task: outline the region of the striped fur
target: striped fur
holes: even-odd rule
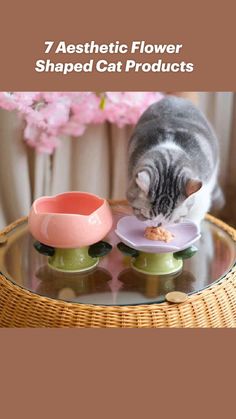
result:
[[[158,223],[177,222],[184,218],[189,218],[199,223],[211,205],[212,191],[216,190],[218,165],[218,146],[216,137],[211,127],[201,112],[188,100],[174,97],[167,97],[149,107],[141,117],[134,131],[129,144],[129,160],[128,169],[129,183],[127,193],[127,197],[137,217],[143,220],[150,219]]]

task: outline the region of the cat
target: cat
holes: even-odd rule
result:
[[[213,203],[219,207],[223,205],[223,195],[217,183],[217,177],[219,165],[219,154],[218,143],[215,133],[206,118],[196,106],[187,99],[171,96],[167,96],[158,102],[151,105],[143,114],[135,127],[128,146],[128,179],[127,198],[137,218],[141,220],[151,220],[153,225],[172,223],[177,223],[187,218],[193,221],[200,227],[201,222]]]

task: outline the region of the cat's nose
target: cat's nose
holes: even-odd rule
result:
[[[134,209],[133,210],[134,214],[136,217],[137,218],[141,221],[145,221],[146,219],[146,217],[145,216],[141,214],[140,210]]]
[[[151,217],[150,211],[147,209],[143,209],[142,208],[141,213],[146,219],[150,219]]]
[[[162,225],[166,225],[166,224],[170,223],[170,218],[165,216],[166,215],[160,214],[158,220],[158,222],[162,224]]]
[[[153,220],[155,224],[155,225],[162,224],[163,224],[164,218],[162,214],[160,214],[156,216],[153,218]]]

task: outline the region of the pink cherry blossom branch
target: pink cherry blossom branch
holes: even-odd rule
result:
[[[39,152],[51,154],[58,147],[60,143],[59,139],[64,135],[75,137],[82,136],[88,124],[100,124],[106,121],[115,124],[121,128],[126,125],[134,125],[148,106],[162,98],[162,94],[155,92],[103,92],[99,93],[91,92],[0,92],[0,107],[9,111],[16,111],[25,123],[24,138],[28,145],[33,147]]]

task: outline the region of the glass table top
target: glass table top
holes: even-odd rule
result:
[[[47,263],[47,257],[37,253],[33,246],[34,240],[28,231],[27,221],[22,222],[8,234],[8,242],[0,247],[0,271],[11,281],[33,292],[50,298],[63,300],[75,303],[103,305],[127,305],[157,303],[164,301],[167,293],[173,291],[181,291],[189,294],[197,292],[209,286],[224,276],[234,264],[236,259],[236,250],[235,243],[227,233],[208,221],[202,222],[202,236],[196,244],[198,251],[192,258],[184,261],[183,270],[176,274],[158,276],[140,273],[130,268],[130,257],[122,255],[116,246],[119,241],[114,232],[118,219],[131,211],[128,206],[122,205],[113,206],[114,224],[113,229],[106,238],[113,246],[112,252],[100,260],[99,265],[91,271],[80,273],[67,273],[56,271],[49,267]]]

